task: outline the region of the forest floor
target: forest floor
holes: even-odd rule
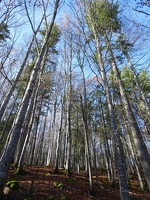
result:
[[[108,180],[105,172],[100,172],[98,178],[93,175],[94,196],[90,195],[89,190],[89,182],[88,177],[86,177],[84,173],[80,174],[72,174],[71,176],[67,177],[62,169],[58,174],[54,174],[52,168],[41,167],[29,166],[24,166],[24,169],[29,173],[26,175],[15,175],[15,169],[10,169],[9,173],[8,180],[17,180],[19,183],[19,189],[14,191],[15,195],[14,199],[17,200],[120,200],[120,193],[119,188],[116,189],[112,187],[112,184]],[[130,200],[150,200],[150,192],[146,191],[141,191],[136,177],[132,176],[130,178],[131,183],[130,192]]]

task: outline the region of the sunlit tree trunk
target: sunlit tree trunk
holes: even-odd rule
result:
[[[113,178],[113,182],[115,186],[116,184],[116,172],[115,165],[116,157],[117,155],[118,164],[118,168],[120,185],[121,197],[123,199],[129,199],[129,192],[127,182],[126,171],[124,165],[125,167],[125,160],[123,152],[120,145],[121,145],[120,140],[120,136],[117,132],[117,127],[115,119],[115,115],[113,106],[112,99],[109,88],[105,70],[104,66],[104,62],[102,56],[102,54],[100,48],[100,43],[98,34],[94,25],[94,23],[91,28],[94,36],[95,44],[97,52],[98,60],[98,64],[101,71],[103,81],[104,85],[105,95],[106,95],[107,103],[109,114],[110,124],[112,131],[113,152],[113,172],[114,170]],[[93,20],[89,14],[89,18],[92,23]],[[116,144],[120,146],[116,147]]]
[[[57,98],[56,93],[53,101],[53,110],[52,117],[52,121],[49,128],[49,136],[48,140],[49,138],[48,146],[48,150],[47,159],[46,166],[50,166],[50,165],[52,161],[53,160],[52,155],[54,152],[54,135],[56,127],[56,110],[57,102]]]
[[[148,103],[148,100],[146,94],[144,94],[144,91],[142,89],[138,76],[136,71],[132,63],[131,64],[131,60],[127,51],[123,51],[123,52],[126,57],[129,64],[130,68],[132,71],[134,78],[135,82],[140,93],[145,106],[145,108],[149,117],[150,117],[150,107]]]
[[[139,181],[141,189],[143,190],[144,188],[144,186],[141,173],[140,170],[139,164],[137,160],[137,156],[135,151],[133,150],[135,150],[134,146],[135,146],[132,141],[131,134],[129,131],[129,128],[127,123],[126,123],[124,118],[123,117],[124,124],[124,128],[126,135],[127,140],[129,145],[129,148],[131,152],[133,165],[135,166],[135,170],[136,170],[135,172],[138,176]]]
[[[30,164],[35,164],[33,163],[34,161],[34,154],[36,146],[37,138],[38,127],[39,123],[40,115],[41,112],[43,99],[41,98],[39,103],[38,101],[38,108],[36,110],[36,114],[35,112],[34,119],[32,128],[31,132],[32,130],[32,139],[33,137],[32,144],[33,144],[31,148],[32,148],[30,156]]]
[[[6,131],[10,118],[11,120],[12,114],[12,113],[15,107],[15,102],[12,106],[12,110],[11,108],[9,115],[8,114],[7,119],[3,128],[2,132],[0,136],[0,143],[1,143],[6,133]]]
[[[33,89],[35,85],[35,82],[37,78],[38,72],[41,66],[42,59],[45,52],[45,49],[51,33],[52,29],[59,5],[59,0],[56,0],[54,10],[52,19],[46,35],[42,46],[41,51],[36,62],[31,75],[30,80],[27,87],[23,98],[22,101],[17,117],[14,123],[13,130],[11,130],[11,137],[9,142],[8,147],[4,154],[0,164],[0,193],[2,197],[3,195],[3,189],[4,185],[8,172],[10,164],[13,158],[16,147],[16,145],[18,141],[24,120],[25,116],[31,96]]]
[[[34,153],[34,165],[44,165],[45,163],[45,143],[44,139],[45,137],[46,127],[48,115],[48,107],[47,110],[44,116],[43,117],[42,123],[43,127],[42,125],[42,130],[40,131],[38,140],[37,145],[37,147]]]
[[[58,173],[59,162],[60,154],[60,149],[61,143],[60,145],[61,139],[62,129],[63,115],[63,101],[60,103],[62,103],[61,108],[60,119],[60,123],[59,127],[60,125],[58,132],[57,138],[56,151],[55,163],[54,170],[55,173]]]
[[[35,33],[31,40],[30,44],[29,45],[25,56],[23,60],[23,62],[17,75],[13,83],[12,84],[10,89],[6,96],[6,97],[2,103],[0,109],[0,122],[1,120],[7,105],[15,89],[19,79],[24,69],[29,55],[31,51],[32,46],[34,41],[34,37],[35,35],[36,37],[37,31],[38,33],[40,27],[43,20],[43,18],[42,16],[42,20],[41,20],[37,29],[35,32]]]
[[[70,114],[71,110],[71,70],[70,72],[69,83],[69,87],[67,93],[68,91],[67,98],[66,107],[67,111],[66,116],[67,123],[66,124],[66,159],[65,170],[68,175],[70,174],[70,170],[71,164],[70,166],[71,162],[70,164],[71,150],[71,115],[70,117],[71,113]]]
[[[14,159],[14,164],[17,168],[18,162],[20,160],[22,152],[22,148],[23,148],[26,136],[29,135],[28,130],[29,123],[30,125],[31,126],[33,125],[31,124],[30,123],[30,120],[34,121],[32,119],[33,115],[34,117],[35,111],[35,104],[33,103],[36,103],[37,97],[37,95],[35,94],[38,89],[36,90],[34,89],[31,99],[28,111],[27,112],[24,125],[23,126],[21,134],[19,138],[18,145],[16,150],[15,161]]]
[[[88,134],[89,136],[88,124],[87,119],[87,115],[85,113],[86,111],[84,110],[88,108],[84,106],[86,105],[83,104],[82,95],[80,95],[81,103],[81,109],[82,113],[83,121],[85,136],[85,148],[86,152],[87,160],[88,173],[90,185],[90,191],[92,195],[93,189],[93,183],[92,176],[91,161],[90,154],[89,141]]]
[[[123,104],[128,121],[129,125],[131,129],[134,143],[137,150],[140,161],[143,168],[144,173],[146,178],[149,190],[150,190],[150,159],[148,151],[146,146],[144,142],[139,128],[137,123],[129,101],[124,88],[121,80],[119,71],[116,64],[113,53],[108,36],[106,34],[105,36],[106,42],[109,48],[110,55],[111,57],[113,70],[115,74],[117,79],[120,92],[120,94],[123,100]]]

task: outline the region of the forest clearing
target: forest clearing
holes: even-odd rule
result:
[[[112,200],[146,200],[150,199],[150,62],[150,0],[144,0],[21,0],[0,0],[0,200],[10,200],[12,192],[12,200],[53,199],[59,200],[70,199],[87,200],[91,199]],[[29,174],[20,175],[24,168]]]

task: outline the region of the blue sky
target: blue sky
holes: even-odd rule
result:
[[[126,33],[128,37],[131,42],[135,41],[135,46],[136,52],[134,52],[134,54],[132,58],[132,62],[135,63],[137,62],[137,68],[141,69],[142,68],[146,68],[149,63],[150,57],[150,52],[149,48],[150,44],[150,16],[147,16],[141,13],[132,10],[136,7],[136,3],[135,0],[129,1],[131,0],[119,0],[120,3],[121,17],[123,21],[124,25],[124,30]],[[16,36],[17,42],[18,48],[24,45],[24,43],[27,47],[28,40],[29,41],[32,34],[31,28],[29,24],[26,16],[25,11],[20,11],[22,12],[18,12],[12,21],[10,21],[11,29],[11,35],[12,37]],[[69,6],[68,7],[69,2],[73,3],[73,1],[67,0],[66,0],[64,5],[62,7],[57,16],[56,21],[58,24],[62,25],[63,18],[65,14],[67,14],[71,15],[71,10]],[[31,16],[35,21],[35,25],[37,25],[40,20],[41,16],[41,12],[40,9],[35,11],[35,15],[32,14],[33,10],[31,6],[30,9]],[[143,7],[145,8],[140,8],[147,12],[150,10],[150,8],[149,8]],[[50,6],[48,12],[49,15],[53,10]],[[21,26],[16,28],[15,26],[21,24],[23,25]],[[1,2],[0,8],[2,11],[2,4]],[[50,18],[49,16],[49,20],[50,22]]]

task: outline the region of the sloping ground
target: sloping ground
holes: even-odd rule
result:
[[[16,180],[19,182],[20,188],[14,192],[14,200],[120,200],[120,194],[119,189],[114,189],[111,185],[109,181],[108,182],[106,176],[103,172],[97,177],[99,178],[94,177],[93,186],[94,184],[94,194],[92,197],[89,193],[89,182],[87,177],[83,175],[73,174],[69,177],[66,177],[65,172],[61,171],[57,174],[53,174],[53,169],[42,167],[24,166],[24,170],[28,171],[28,175],[14,175],[15,170],[10,170],[8,180]],[[139,185],[134,176],[131,183],[134,189],[130,189],[131,200],[150,200],[150,192],[143,192],[139,190]]]

